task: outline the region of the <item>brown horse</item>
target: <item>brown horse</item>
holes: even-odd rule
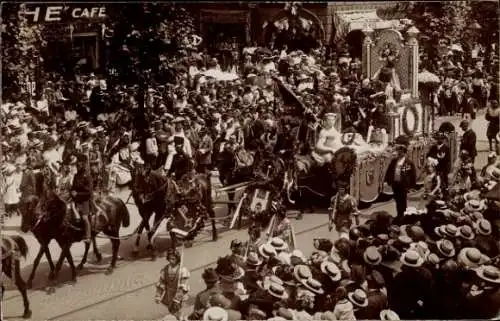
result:
[[[24,309],[23,318],[30,318],[32,314],[29,306],[30,304],[27,295],[27,287],[20,273],[20,257],[26,258],[28,251],[28,247],[26,241],[20,236],[14,236],[2,235],[1,240],[2,272],[15,282],[16,286],[23,297]],[[3,298],[4,288],[2,284],[2,296]]]
[[[43,203],[38,205],[36,210],[24,212],[22,218],[21,229],[24,233],[30,230],[36,235],[42,236],[46,235],[42,242],[38,237],[41,247],[40,252],[54,238],[62,250],[53,275],[53,280],[57,279],[58,274],[66,257],[72,269],[72,280],[76,282],[76,270],[70,250],[72,244],[83,240],[85,236],[82,221],[77,219],[71,209],[67,209],[67,204],[53,191],[46,192],[46,198]],[[91,219],[92,233],[91,233],[94,244],[94,251],[98,251],[95,245],[95,238],[98,233],[102,232],[110,237],[112,245],[112,259],[109,267],[106,273],[111,273],[116,266],[120,244],[119,233],[120,226],[128,227],[130,223],[129,213],[123,201],[118,198],[109,196],[95,197],[95,203],[100,211],[100,215],[94,214]],[[87,260],[90,244],[86,244],[84,256],[77,269],[82,269]],[[37,266],[35,264],[32,274],[33,277]]]

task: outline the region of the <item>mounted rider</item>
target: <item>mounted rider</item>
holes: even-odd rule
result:
[[[71,194],[75,207],[79,214],[84,224],[85,241],[86,243],[90,242],[91,236],[91,229],[89,216],[90,214],[90,202],[92,194],[92,180],[88,171],[88,160],[87,156],[83,154],[79,154],[77,157],[77,172],[73,178],[73,181],[71,189]]]

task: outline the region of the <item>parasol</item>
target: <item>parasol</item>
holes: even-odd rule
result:
[[[202,73],[204,76],[213,78],[219,81],[231,81],[235,80],[239,78],[239,76],[235,73],[224,72],[216,69],[210,69]]]
[[[426,70],[424,70],[424,71],[418,74],[418,82],[424,84],[439,83],[441,82],[440,78],[436,75]]]

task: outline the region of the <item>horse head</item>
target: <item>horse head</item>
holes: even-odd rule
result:
[[[31,230],[34,226],[38,219],[41,214],[39,210],[37,210],[37,206],[39,202],[39,198],[35,195],[31,195],[26,197],[23,201],[24,206],[22,207],[21,214],[21,224],[20,228],[23,233],[26,233]]]

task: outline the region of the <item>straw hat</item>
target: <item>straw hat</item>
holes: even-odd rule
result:
[[[324,291],[322,287],[322,285],[319,281],[312,278],[308,278],[310,279],[305,280],[305,282],[302,282],[302,285],[312,292],[316,294],[320,294],[320,295],[324,293]]]
[[[484,201],[485,200],[478,201],[480,200],[474,200],[474,199],[466,202],[464,208],[465,211],[470,213],[473,212],[480,212],[486,209],[486,205]]]
[[[323,273],[327,275],[333,282],[338,282],[341,278],[341,272],[337,265],[334,263],[326,260],[321,263],[320,268],[322,272]]]
[[[476,269],[476,273],[478,277],[486,281],[491,283],[500,284],[500,269],[494,266],[490,265],[484,265]]]
[[[464,267],[471,268],[476,268],[488,260],[488,257],[480,252],[477,248],[471,247],[467,247],[462,249],[459,253],[457,257],[457,262],[464,266]]]
[[[454,246],[452,242],[446,239],[442,239],[442,240],[437,241],[436,246],[437,244],[437,248],[442,255],[449,258],[455,256],[455,250]]]
[[[423,259],[416,251],[412,250],[409,250],[402,254],[400,258],[400,262],[407,266],[412,267],[419,267],[423,264],[424,260]]]
[[[203,320],[206,321],[228,321],[228,312],[224,309],[220,307],[209,307],[203,314]]]
[[[442,225],[438,227],[437,226],[434,230],[437,235],[443,237],[454,237],[458,236],[459,232],[457,227],[455,225],[451,224],[446,224],[448,225]]]
[[[485,219],[482,219],[473,224],[476,231],[476,233],[487,236],[491,234],[492,232],[492,230],[491,223]]]
[[[363,258],[366,263],[370,265],[379,265],[382,260],[382,256],[378,250],[375,246],[371,246],[367,248],[363,254]]]
[[[261,282],[261,280],[257,281],[257,284],[261,289],[266,290],[270,287],[271,284],[276,284],[283,285],[284,283],[280,277],[274,275],[270,275],[265,277],[264,278]]]
[[[278,237],[275,237],[271,239],[269,243],[276,251],[283,251],[287,249],[288,247],[288,245],[282,239]]]
[[[259,245],[258,251],[261,256],[267,259],[268,259],[271,257],[277,256],[277,253],[275,248],[269,243],[265,243],[260,246]]]
[[[268,293],[274,297],[278,298],[283,300],[288,298],[288,294],[283,285],[276,283],[272,282],[274,283],[270,283],[268,288],[267,289]]]
[[[246,263],[246,265],[251,266],[259,266],[262,264],[262,260],[261,260],[256,252],[249,252],[247,256]]]
[[[359,307],[365,307],[368,305],[368,301],[367,297],[366,292],[361,289],[357,289],[353,292],[348,293],[348,297],[351,302],[355,305]]]
[[[468,225],[462,225],[464,226],[460,226],[458,230],[458,236],[464,239],[471,240],[475,238],[475,236],[472,228]]]
[[[308,265],[298,265],[294,267],[293,274],[297,281],[298,281],[301,283],[310,278],[312,278],[312,273]]]
[[[400,319],[397,313],[391,310],[387,309],[380,311],[380,319],[383,320],[400,320]]]

